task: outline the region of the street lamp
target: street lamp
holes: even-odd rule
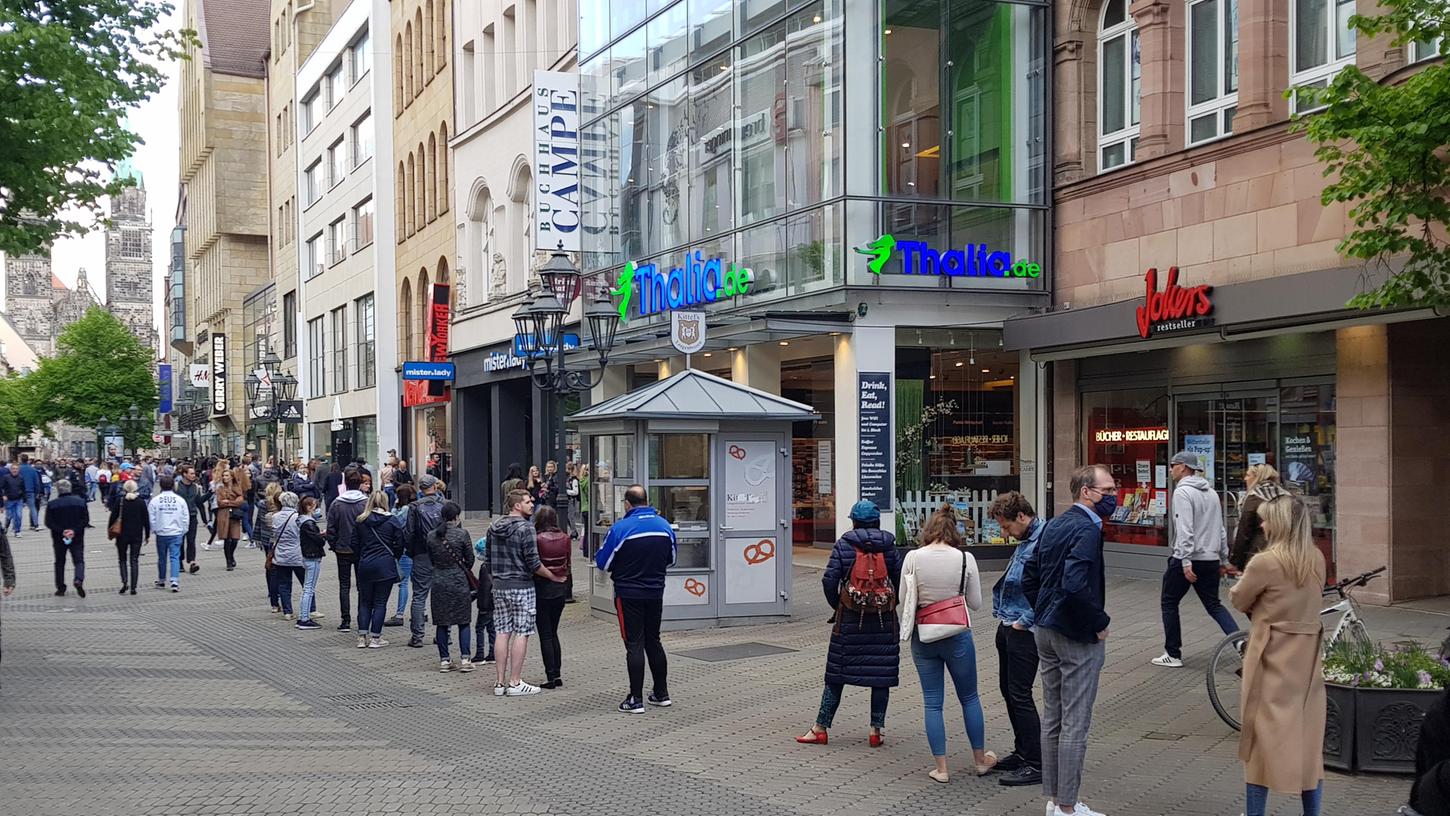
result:
[[[522,355],[535,387],[555,398],[545,400],[550,416],[547,423],[554,449],[550,456],[561,462],[564,458],[562,401],[567,395],[591,390],[601,378],[614,343],[618,325],[618,314],[602,291],[591,298],[584,311],[584,320],[595,348],[599,365],[598,376],[592,371],[567,368],[565,355],[564,322],[582,287],[582,276],[564,252],[556,251],[538,271],[542,288],[533,292],[528,299],[512,316],[516,329],[515,345]]]
[[[298,381],[294,376],[280,371],[282,359],[269,349],[258,362],[266,375],[265,379],[252,372],[243,380],[252,418],[271,421],[274,426],[274,442],[273,455],[279,468],[283,466],[281,438],[282,434],[279,405],[293,399]]]

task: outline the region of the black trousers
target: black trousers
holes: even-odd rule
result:
[[[556,680],[561,678],[561,646],[558,634],[558,630],[566,600],[565,598],[536,600],[536,622],[540,652],[547,680]]]
[[[1196,593],[1205,610],[1218,625],[1225,635],[1234,633],[1239,628],[1232,616],[1222,604],[1219,597],[1220,581],[1220,562],[1216,560],[1192,560],[1192,564],[1197,580],[1191,584],[1183,574],[1181,560],[1170,557],[1162,582],[1161,607],[1165,633],[1165,652],[1172,657],[1181,659],[1182,638],[1179,605],[1190,589]]]
[[[660,638],[660,631],[663,603],[662,599],[628,599],[616,597],[616,609],[622,637],[626,646],[627,664],[631,698],[642,698],[643,679],[646,659],[652,676],[655,696],[668,697],[667,682],[667,660]]]
[[[338,571],[339,590],[340,624],[352,621],[351,608],[351,598],[353,578],[356,567],[355,557],[350,553],[335,553]]]
[[[1018,630],[1005,623],[998,626],[995,642],[999,657],[999,679],[1000,691],[1005,701],[1015,739],[1014,752],[1034,768],[1041,768],[1041,731],[1040,720],[1033,697],[1033,686],[1038,668],[1038,652],[1034,635],[1030,630]]]
[[[74,568],[74,580],[83,584],[85,577],[84,548],[84,542],[82,538],[75,538],[68,546],[62,541],[53,541],[55,584],[58,590],[66,589],[65,576],[66,555],[68,551]],[[133,559],[139,557],[139,542]]]
[[[189,563],[194,563],[196,559],[196,539],[199,525],[198,516],[194,511],[190,516],[190,522],[188,530],[184,537],[183,544],[182,561]]]
[[[140,539],[128,544],[118,540],[114,542],[117,549],[120,579],[123,586],[130,587],[138,585],[140,580],[139,565],[139,556],[143,543]],[[58,588],[63,580],[63,576],[58,576],[57,582]]]

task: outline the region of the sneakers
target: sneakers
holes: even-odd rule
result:
[[[669,707],[673,704],[668,694],[662,695],[651,693],[647,698],[649,705],[660,707]]]
[[[505,696],[506,692],[506,689],[504,685],[500,683],[496,683],[493,688],[493,692],[495,696]]]
[[[1042,774],[1040,769],[1029,765],[1023,765],[1014,770],[1003,774],[998,780],[999,784],[1003,786],[1020,786],[1039,785],[1042,781]]]
[[[1173,657],[1165,652],[1165,653],[1151,660],[1151,664],[1161,667],[1174,668],[1181,668],[1184,664],[1180,658]]]
[[[506,696],[522,696],[535,695],[541,693],[541,689],[537,686],[521,681],[508,687],[505,691]]]
[[[995,766],[998,771],[1003,772],[1012,772],[1017,770],[1024,766],[1027,762],[1018,754],[1014,752],[1004,757],[1000,758]]]
[[[363,634],[358,634],[357,639],[356,648],[360,649],[367,648],[368,644],[368,637]]]
[[[384,622],[384,626],[391,627],[395,627],[402,626],[404,622],[401,615],[395,615]]]
[[[439,669],[440,673],[448,673],[453,671],[454,669],[453,663],[448,659],[442,659],[440,662]]]
[[[170,591],[173,593],[179,593],[179,584],[175,583],[170,583]]]
[[[298,630],[312,630],[321,629],[323,626],[312,620],[299,620],[295,625]]]
[[[165,584],[161,581],[154,582],[154,587],[158,589],[165,589]]]
[[[294,619],[294,615],[291,613],[286,613],[282,615],[284,620],[290,621]]]
[[[270,612],[273,614],[281,613],[281,607],[273,604],[270,608]]]
[[[642,702],[637,698],[629,696],[619,705],[618,710],[623,713],[634,714],[645,713],[645,708]]]
[[[388,641],[382,638],[372,638],[368,644],[368,648],[375,649],[382,648],[388,645]]]
[[[337,631],[348,631],[352,629],[351,622],[345,619],[339,623],[339,624],[336,628]]]
[[[461,658],[460,660],[459,671],[466,673],[474,671],[474,664],[469,658]]]
[[[1105,816],[1101,813],[1093,810],[1079,800],[1072,811],[1064,811],[1050,804],[1049,806],[1055,812],[1055,816]]]
[[[81,581],[75,581],[73,585],[79,597],[84,598],[86,597],[86,592],[83,585]]]

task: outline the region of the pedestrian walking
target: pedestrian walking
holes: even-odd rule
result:
[[[507,506],[507,496],[514,490],[522,489],[527,490],[528,485],[524,478],[524,472],[520,463],[515,462],[508,465],[504,479],[500,487],[500,502],[499,515],[507,515],[511,509]]]
[[[31,532],[37,532],[41,529],[38,500],[41,489],[41,475],[27,454],[21,454],[19,472],[24,486],[24,502],[29,512]]]
[[[1322,673],[1320,612],[1326,569],[1323,556],[1313,543],[1309,507],[1292,496],[1282,495],[1258,507],[1268,544],[1262,553],[1250,559],[1241,579],[1229,592],[1234,607],[1251,616],[1251,629],[1243,657],[1242,716],[1239,755],[1245,766],[1246,816],[1264,816],[1270,791],[1300,795],[1304,816],[1319,816],[1323,774],[1323,748],[1326,723],[1326,697]]]
[[[16,571],[12,551],[4,525],[0,525],[0,597],[8,598],[13,594],[16,583]],[[0,649],[0,656],[3,656],[3,649]]]
[[[321,498],[321,488],[317,480],[319,464],[314,458],[293,472],[290,479],[290,490],[296,494],[300,499],[306,497]]]
[[[182,557],[189,573],[194,574],[201,569],[196,557],[196,538],[205,512],[206,498],[206,491],[198,481],[195,467],[189,464],[184,464],[177,469],[179,478],[176,484],[176,492],[186,503],[188,510],[188,528],[184,539]]]
[[[432,618],[435,628],[435,641],[440,659],[439,670],[446,673],[454,670],[455,666],[450,658],[450,629],[456,626],[459,640],[459,662],[455,668],[463,672],[473,672],[474,665],[470,657],[473,619],[473,573],[474,554],[471,537],[461,525],[461,507],[450,501],[443,504],[440,514],[440,523],[428,533],[427,538],[430,560],[433,568],[431,580]]]
[[[88,461],[84,471],[86,487],[86,498],[88,502],[95,501],[97,496],[99,467],[94,461]]]
[[[399,486],[394,495],[394,521],[402,533],[403,550],[398,560],[397,600],[394,614],[385,620],[384,625],[388,627],[402,626],[405,621],[404,612],[409,609],[409,604],[413,561],[408,549],[408,540],[406,534],[408,529],[409,507],[416,499],[416,489],[413,484]]]
[[[923,695],[925,730],[935,765],[927,774],[941,784],[949,781],[946,734],[944,719],[945,673],[950,673],[972,751],[976,776],[984,776],[994,770],[998,760],[995,753],[985,749],[984,717],[977,689],[976,657],[969,610],[981,609],[982,601],[979,572],[974,558],[966,550],[955,511],[949,504],[934,512],[919,534],[919,548],[908,553],[902,568],[903,591],[900,639],[909,640]]]
[[[439,484],[435,477],[425,476],[417,482],[422,494],[409,505],[405,542],[412,561],[410,576],[411,591],[409,624],[410,628],[409,647],[420,648],[424,645],[423,637],[427,605],[433,575],[438,566],[432,562],[427,536],[442,523],[442,512],[444,500],[438,489]]]
[[[1450,689],[1446,689],[1435,703],[1431,704],[1421,723],[1416,752],[1414,779],[1410,790],[1408,807],[1400,811],[1407,816],[1435,816],[1439,814],[1450,814]]]
[[[521,676],[529,637],[536,631],[537,601],[533,580],[536,575],[561,583],[565,580],[544,567],[539,557],[535,530],[530,520],[535,508],[533,498],[526,491],[513,491],[506,498],[510,513],[492,523],[488,532],[487,557],[491,576],[495,630],[496,682],[493,693],[497,696],[516,696],[538,694],[540,687],[522,681]],[[435,570],[443,568],[435,563]]]
[[[330,508],[332,502],[341,492],[343,488],[344,476],[341,466],[336,460],[330,464],[328,471],[320,480],[320,490],[323,502],[324,512]]]
[[[380,648],[388,644],[381,636],[392,586],[399,581],[398,560],[404,549],[403,532],[396,524],[389,509],[390,499],[385,492],[378,490],[373,492],[353,528],[353,549],[357,557],[358,603],[357,632],[358,648]]]
[[[302,630],[320,629],[321,625],[316,622],[316,589],[321,570],[322,562],[325,556],[326,540],[317,523],[320,512],[319,502],[310,496],[299,500],[298,510],[301,520],[299,527],[299,546],[304,567],[302,578],[303,587],[301,600],[298,606],[298,619],[295,627]]]
[[[869,746],[880,747],[891,688],[899,685],[899,644],[894,602],[901,575],[901,560],[892,534],[880,530],[880,513],[875,503],[861,500],[851,507],[850,516],[853,527],[836,542],[822,578],[823,593],[834,612],[821,702],[815,722],[808,733],[796,738],[799,743],[825,745],[846,684],[871,689]],[[842,606],[843,597],[853,606],[851,579],[859,558],[862,567],[880,562],[875,589],[881,596],[882,615],[875,611],[857,612]]]
[[[644,712],[643,679],[647,659],[653,681],[653,689],[647,700],[652,705],[666,707],[673,704],[668,691],[667,660],[660,638],[660,631],[666,570],[676,562],[677,541],[670,523],[649,506],[648,495],[643,486],[635,484],[626,489],[624,500],[624,516],[613,525],[595,558],[596,567],[610,574],[614,587],[616,612],[625,646],[629,688],[628,696],[619,706],[619,711],[634,714]]]
[[[272,577],[272,585],[277,595],[277,603],[284,620],[293,621],[292,584],[295,577],[305,588],[306,573],[301,544],[303,518],[298,511],[300,503],[299,497],[291,491],[284,491],[277,495],[278,509],[270,515],[272,547],[268,555],[267,570]]]
[[[164,581],[166,572],[165,564],[169,564],[170,574],[170,587],[172,592],[179,592],[179,578],[182,568],[182,543],[190,524],[190,509],[186,500],[174,492],[175,478],[163,475],[156,481],[161,492],[150,500],[148,507],[150,532],[156,536],[158,560],[158,576]]]
[[[581,481],[578,474],[579,466],[573,462],[569,462],[566,466],[566,471],[564,491],[567,498],[566,512],[564,516],[569,534],[574,537],[582,536],[581,493]]]
[[[240,537],[244,533],[247,497],[251,484],[245,468],[225,469],[220,473],[216,490],[217,517],[216,524],[216,537],[223,539],[226,570],[231,572],[236,566],[235,555]]]
[[[540,468],[536,465],[531,465],[528,471],[528,475],[525,488],[533,499],[535,506],[542,504],[546,494],[547,489],[541,474]]]
[[[478,566],[478,587],[475,600],[476,613],[475,632],[475,651],[472,659],[474,663],[487,665],[495,663],[495,643],[497,631],[492,618],[494,609],[492,579],[487,558],[487,548],[488,536],[486,531],[485,535],[478,537],[474,543],[475,560]]]
[[[13,536],[18,540],[21,535],[25,494],[24,481],[19,472],[20,464],[13,462],[8,465],[5,473],[0,476],[0,493],[4,496],[6,511],[5,521],[7,526],[13,528]]]
[[[110,512],[108,524],[108,536],[113,539],[117,549],[122,589],[130,590],[139,584],[139,556],[143,542],[151,536],[149,512],[144,500],[140,499],[138,489],[134,481],[122,482],[123,499],[114,505]],[[166,588],[166,559],[158,557],[158,577],[154,585],[158,588]]]
[[[1005,534],[1018,541],[1007,567],[993,588],[993,613],[998,622],[995,644],[998,655],[1000,692],[1006,705],[1014,734],[1014,752],[998,761],[999,784],[1010,786],[1041,784],[1041,723],[1033,697],[1033,689],[1038,667],[1038,653],[1032,630],[1035,615],[1022,587],[1023,568],[1033,553],[1045,524],[1036,514],[1030,502],[1019,492],[1012,491],[998,496],[988,510],[988,516],[996,520]]]
[[[1161,607],[1165,637],[1165,653],[1150,661],[1153,665],[1171,668],[1182,668],[1180,604],[1190,588],[1196,593],[1205,610],[1226,635],[1238,631],[1238,625],[1219,599],[1219,584],[1229,562],[1229,554],[1219,498],[1209,482],[1202,476],[1203,466],[1196,452],[1182,451],[1172,457],[1168,473],[1177,482],[1172,499],[1174,530],[1172,550],[1162,582]]]
[[[572,540],[569,534],[560,528],[558,513],[548,506],[535,509],[532,517],[541,564],[554,576],[563,576],[563,583],[537,575],[533,577],[536,600],[538,639],[546,680],[540,687],[547,689],[562,688],[561,666],[562,656],[558,630],[566,600],[572,592],[572,573],[570,568]]]
[[[291,576],[284,576],[271,569],[272,555],[273,515],[281,509],[279,498],[283,490],[279,483],[271,482],[264,487],[258,500],[261,516],[253,527],[253,541],[262,551],[264,559],[264,577],[269,607],[273,614],[281,613],[282,609],[280,602],[278,584],[283,577],[290,582]]]
[[[353,548],[353,527],[363,514],[369,495],[360,490],[363,480],[361,472],[350,467],[344,474],[344,490],[332,503],[327,512],[325,536],[334,554],[338,572],[340,620],[337,630],[343,632],[351,630],[351,605],[352,581],[356,566],[356,554]]]
[[[1233,568],[1232,572],[1242,572],[1251,557],[1264,549],[1267,545],[1258,509],[1265,503],[1288,493],[1281,484],[1279,473],[1272,465],[1258,464],[1249,467],[1245,473],[1244,480],[1247,492],[1239,508],[1239,518],[1230,550],[1229,562]]]
[[[54,568],[55,574],[56,596],[63,596],[66,592],[65,572],[66,558],[68,553],[73,567],[73,585],[79,597],[87,597],[84,586],[85,572],[85,533],[89,523],[88,505],[82,497],[72,493],[72,483],[63,479],[57,486],[60,495],[55,501],[51,502],[45,517],[45,523],[51,534],[55,561]]]

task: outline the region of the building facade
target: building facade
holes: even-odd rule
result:
[[[152,244],[152,228],[147,207],[147,192],[143,177],[128,161],[123,161],[117,171],[118,177],[129,178],[135,183],[111,199],[109,210],[110,222],[105,231],[106,251],[105,263],[106,309],[125,325],[154,359],[159,352],[158,338],[154,322]]]
[[[400,379],[402,425],[399,455],[414,462],[413,470],[421,473],[428,458],[437,457],[446,471],[451,460],[450,399],[448,389],[421,381],[401,382],[400,363],[410,360],[429,361],[434,354],[428,342],[430,326],[442,325],[431,320],[436,299],[450,309],[453,303],[455,246],[452,213],[453,191],[449,143],[453,128],[453,12],[451,0],[395,0],[391,8],[393,132],[396,153],[393,164],[394,206],[397,216],[393,234],[396,257],[396,320],[399,330],[395,358],[385,361],[400,367],[389,376]],[[446,334],[440,347],[448,346]]]
[[[1324,180],[1311,144],[1289,127],[1302,97],[1284,98],[1289,87],[1322,85],[1348,64],[1391,82],[1435,55],[1435,48],[1358,40],[1341,15],[1319,6],[1272,0],[1240,8],[1232,0],[1109,2],[1056,5],[1056,123],[1053,158],[1057,227],[1053,259],[1054,311],[1008,322],[1007,348],[1024,350],[1050,372],[1053,504],[1070,502],[1066,481],[1075,463],[1104,463],[1111,469],[1121,488],[1118,513],[1105,524],[1111,564],[1160,572],[1172,535],[1168,457],[1181,448],[1199,452],[1221,500],[1228,529],[1235,529],[1248,466],[1270,464],[1313,508],[1314,536],[1334,572],[1348,576],[1388,564],[1388,577],[1369,585],[1361,597],[1395,601],[1450,592],[1450,555],[1420,533],[1446,523],[1448,510],[1432,494],[1448,452],[1438,429],[1450,420],[1450,380],[1432,356],[1450,337],[1450,323],[1425,310],[1363,312],[1346,308],[1347,300],[1375,281],[1376,269],[1340,256],[1336,248],[1351,227],[1344,205],[1321,203]]]
[[[248,410],[244,385],[242,305],[247,294],[270,281],[267,164],[268,128],[264,66],[268,47],[268,9],[265,4],[188,0],[183,10],[185,27],[196,31],[198,40],[181,66],[180,101],[180,175],[184,199],[185,274],[182,282],[187,333],[193,344],[191,361],[208,366],[212,374],[208,390],[209,422],[197,439],[203,453],[234,454],[245,452]]]
[[[297,72],[297,191],[298,203],[297,262],[301,278],[297,305],[301,316],[297,341],[299,393],[305,401],[305,455],[345,462],[358,458],[377,464],[386,451],[399,448],[399,384],[387,349],[396,348],[398,329],[394,321],[377,317],[395,314],[395,251],[388,238],[394,231],[392,87],[378,80],[374,56],[384,54],[391,9],[387,0],[355,0],[338,11],[332,26]]]
[[[53,274],[51,253],[47,250],[43,253],[5,257],[5,274],[6,314],[18,333],[36,354],[43,357],[54,355],[54,330],[53,283],[59,283]]]

